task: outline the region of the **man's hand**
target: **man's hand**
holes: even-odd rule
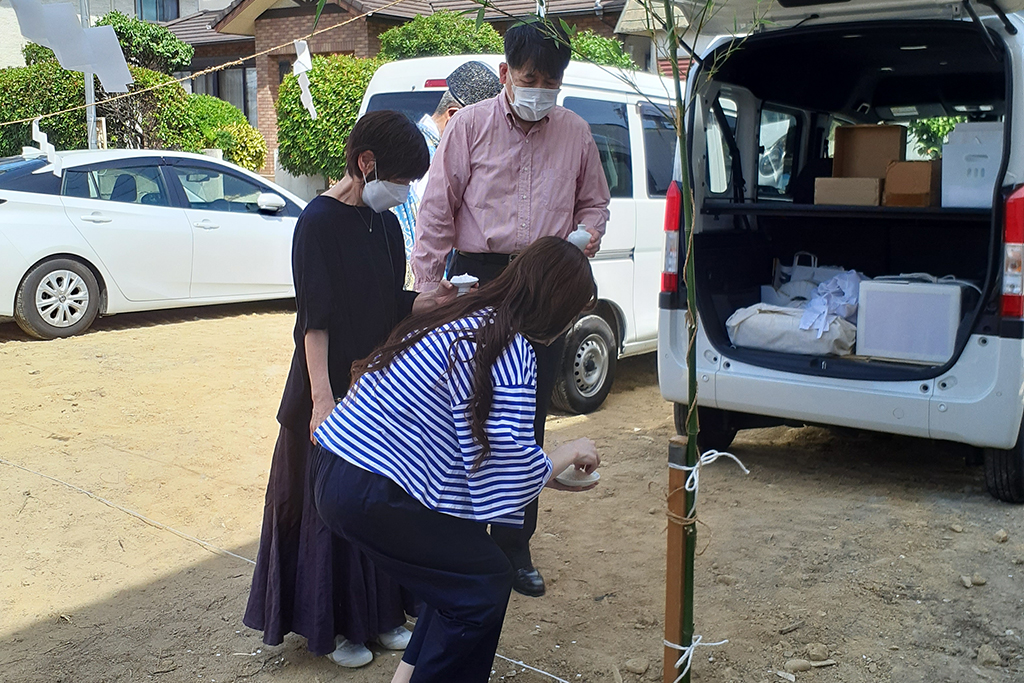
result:
[[[592,235],[590,241],[584,249],[584,253],[588,258],[592,258],[596,255],[600,248],[601,240],[601,236],[596,231],[589,229],[586,230]]]

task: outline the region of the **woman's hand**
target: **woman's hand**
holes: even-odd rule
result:
[[[453,301],[457,298],[458,289],[447,280],[442,280],[435,289],[429,292],[424,292],[419,294],[413,302],[413,313],[420,313],[444,305]]]
[[[552,462],[552,474],[546,485],[557,490],[576,491],[583,491],[593,489],[596,483],[581,487],[572,487],[562,484],[556,480],[557,476],[571,467],[575,467],[589,474],[595,471],[600,465],[600,458],[597,451],[595,442],[588,438],[581,438],[562,445],[555,449],[549,457]]]
[[[309,433],[311,442],[317,443],[314,434],[317,428],[328,418],[335,406],[334,398],[322,399],[318,400],[314,399]]]

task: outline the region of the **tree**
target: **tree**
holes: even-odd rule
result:
[[[638,68],[629,55],[625,53],[621,42],[612,38],[606,38],[597,34],[591,28],[580,32],[576,32],[571,35],[570,41],[574,59],[586,61],[594,64],[634,70]]]
[[[254,171],[260,169],[265,161],[267,150],[265,141],[259,131],[251,126],[243,112],[228,102],[212,96],[203,94],[194,94],[188,97],[188,105],[195,120],[203,139],[202,145],[207,148],[217,148],[223,150],[224,159],[243,167]]]
[[[451,11],[444,10],[428,15],[419,15],[408,23],[389,29],[380,35],[381,48],[378,57],[387,60],[403,59],[423,56],[497,53],[502,53],[504,49],[503,39],[493,27],[485,23],[479,24]]]
[[[164,27],[135,18],[131,18],[115,10],[103,16],[96,22],[97,26],[109,25],[113,28],[129,65],[133,65],[168,74],[189,69],[195,48],[181,40]]]
[[[318,116],[314,121],[300,101],[300,89],[295,75],[287,76],[281,86],[277,103],[279,159],[282,166],[291,173],[298,175],[323,175],[332,179],[341,179],[345,173],[345,146],[356,119],[362,98],[373,74],[382,62],[376,59],[364,59],[343,55],[313,56],[313,69],[309,72],[310,88]]]
[[[957,123],[966,121],[966,117],[937,117],[913,121],[908,125],[908,129],[917,144],[917,151],[921,154],[926,155],[932,159],[940,158],[944,141],[946,137],[955,127]]]
[[[21,51],[27,66],[32,66],[43,62],[52,61],[56,61],[56,56],[52,49],[30,42],[24,45]]]

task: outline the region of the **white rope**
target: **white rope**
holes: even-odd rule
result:
[[[501,659],[516,665],[548,677],[560,683],[569,683],[569,682],[552,674],[528,665],[521,661],[512,659],[496,653],[495,656]]]
[[[683,667],[679,676],[675,679],[674,683],[679,683],[686,675],[690,669],[695,649],[700,646],[708,647],[724,645],[730,641],[724,640],[717,642],[702,642],[702,635],[695,635],[692,639],[691,645],[687,646],[678,645],[666,640],[662,641],[666,647],[679,651],[681,655],[674,665],[677,670]]]
[[[22,466],[0,457],[0,463],[49,480],[64,486],[138,519],[152,526],[169,532],[185,540],[195,543],[212,552],[241,560],[255,566],[255,561],[236,554],[147,517],[139,513],[104,498],[92,492],[51,476]]]
[[[712,449],[707,451],[700,456],[693,467],[683,465],[669,464],[670,468],[690,472],[683,488],[688,492],[693,494],[693,503],[687,515],[689,517],[693,517],[696,506],[697,493],[699,488],[699,484],[700,470],[703,466],[712,464],[721,457],[727,457],[731,459],[742,469],[745,474],[750,474],[749,470],[745,466],[736,456],[730,453],[717,451]]]

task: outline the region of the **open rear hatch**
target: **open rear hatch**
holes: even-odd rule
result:
[[[839,23],[837,18],[886,11],[885,16],[928,12],[952,15],[950,2],[843,1],[820,3],[776,0],[767,19],[791,24],[810,19],[799,27],[758,33],[745,39],[735,51],[724,45],[704,63],[717,64],[704,105],[708,141],[695,176],[705,181],[698,190],[695,244],[699,318],[710,340],[725,355],[748,363],[797,373],[857,379],[904,380],[937,376],[956,361],[972,333],[999,334],[999,276],[1001,272],[1003,201],[998,195],[988,208],[857,206],[824,206],[813,203],[816,178],[832,176],[831,151],[836,125],[873,124],[907,125],[910,121],[955,116],[998,129],[1008,146],[1009,132],[1002,132],[1006,103],[1010,101],[1010,57],[996,32],[980,30],[981,21],[904,20]],[[920,273],[957,281],[958,319],[952,321],[956,347],[947,359],[885,357],[771,350],[734,345],[726,322],[738,311],[764,302],[764,287],[780,284],[780,266],[790,266],[799,252],[812,252],[819,264],[857,271],[872,279]],[[729,2],[714,19],[731,23],[757,2]],[[721,147],[722,169],[711,169],[714,145]],[[1001,145],[995,172],[1003,178],[1005,150]],[[1024,0],[999,3],[1007,11],[1024,7]],[[994,14],[992,8],[976,4],[977,13]],[[743,164],[733,163],[734,153],[743,158]]]

